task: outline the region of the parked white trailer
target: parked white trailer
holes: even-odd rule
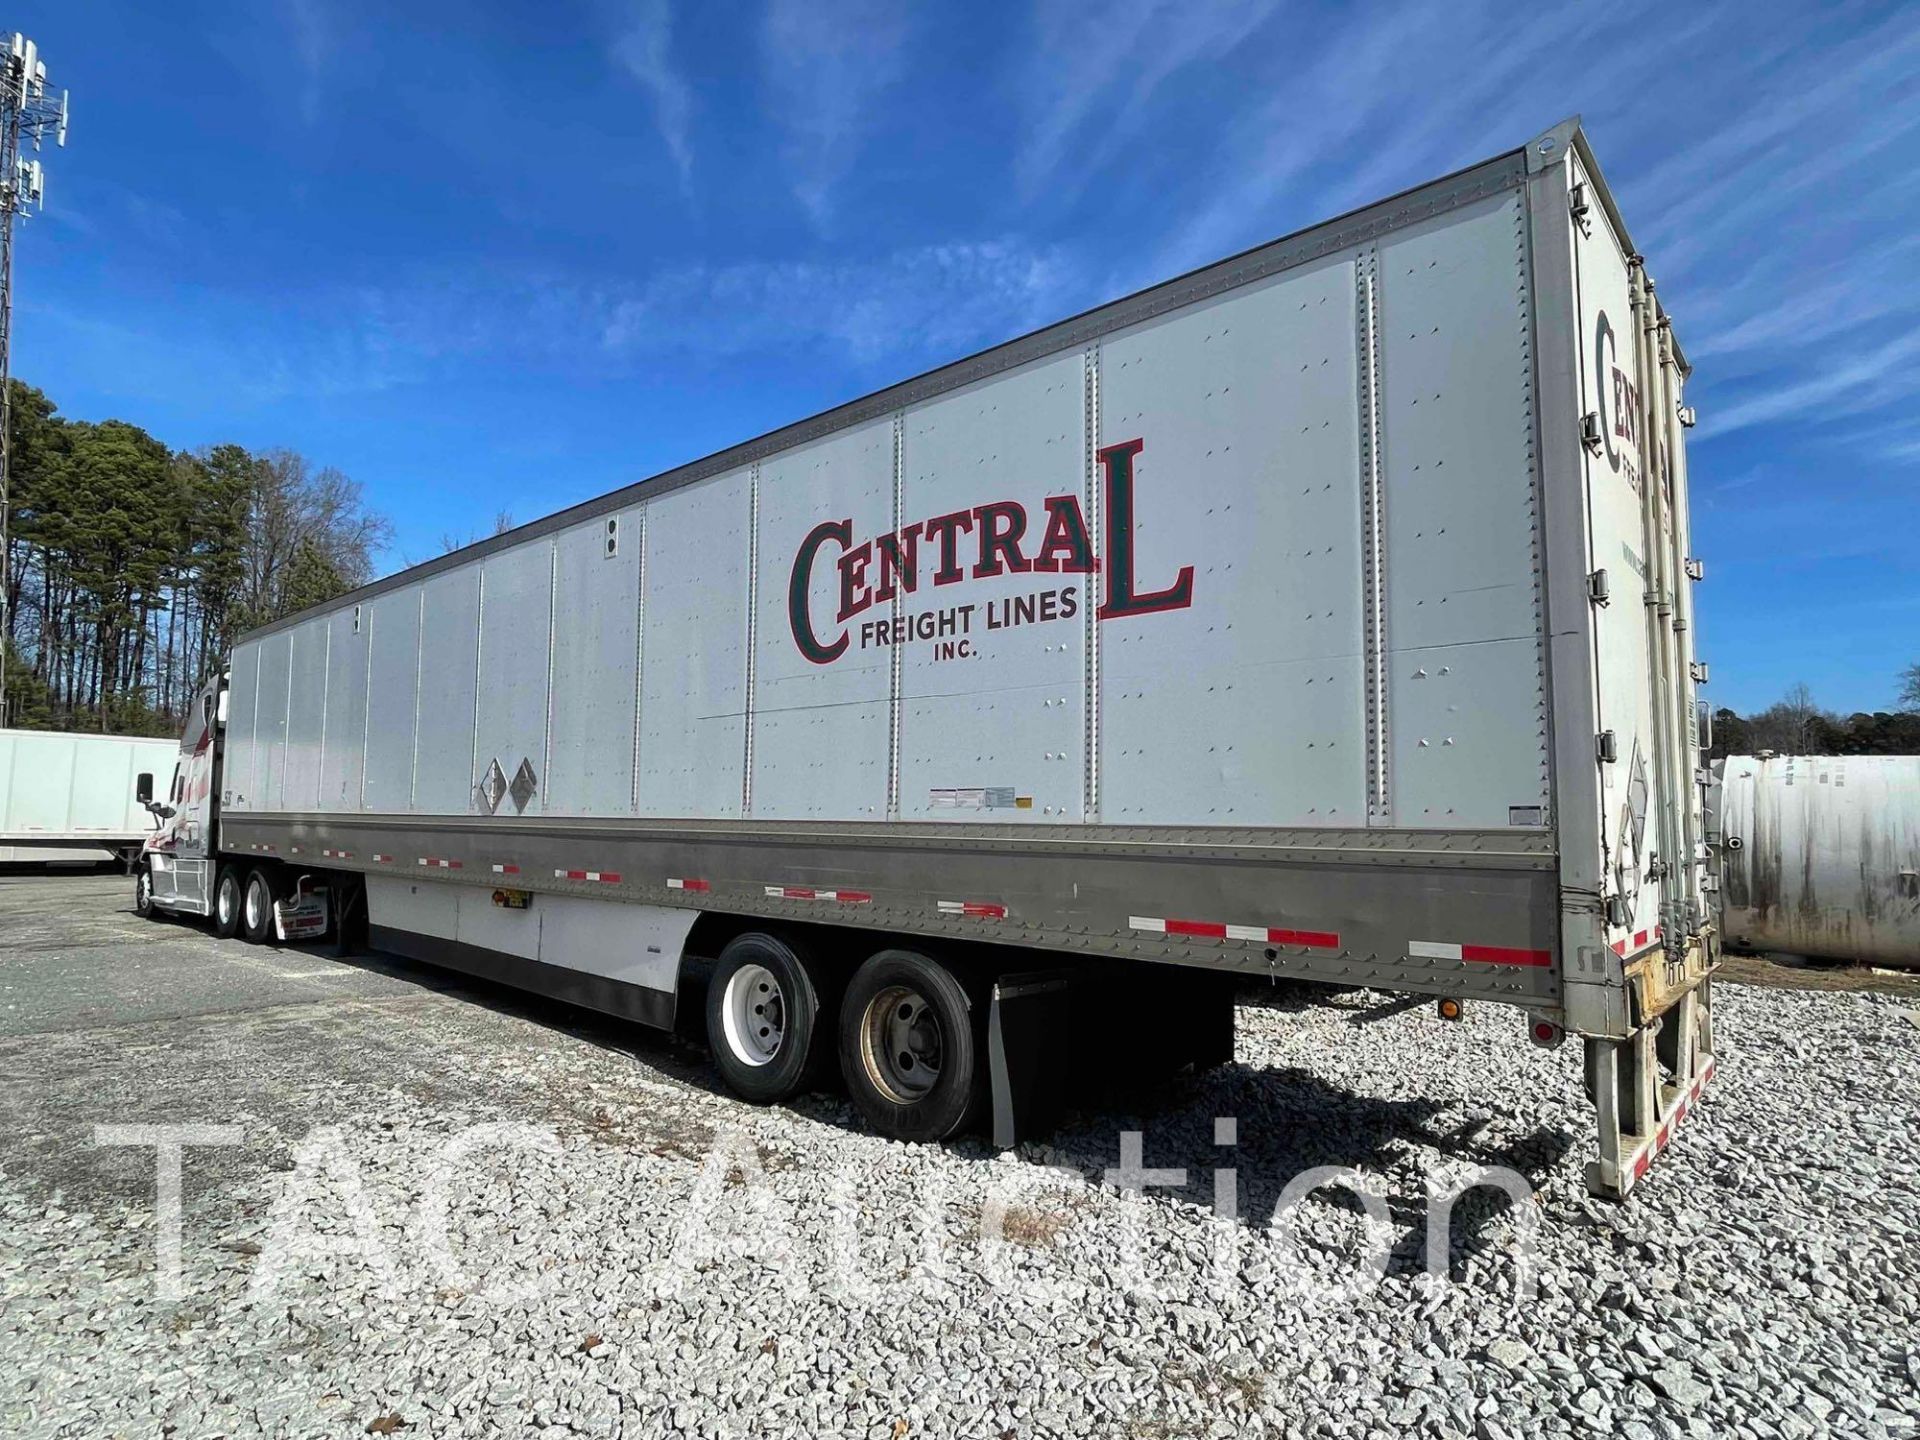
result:
[[[154,827],[151,818],[135,799],[135,778],[140,772],[171,771],[178,748],[173,740],[94,734],[0,729],[0,863],[89,864],[135,856]]]
[[[1723,931],[1730,947],[1855,961],[1859,963],[1920,969],[1920,756],[1772,756],[1732,756],[1718,763],[1711,810],[1718,827]]]
[[[719,956],[703,1004],[718,1068],[739,1094],[783,1097],[834,1061],[873,1124],[900,1137],[943,1138],[990,1100],[1000,1140],[1036,1124],[1077,1055],[1217,1060],[1231,1055],[1231,977],[1289,976],[1518,1006],[1536,1043],[1582,1034],[1601,1121],[1593,1187],[1623,1196],[1712,1071],[1709,978],[1718,947],[1705,907],[1681,389],[1688,369],[1576,121],[1490,161],[407,571],[244,637],[182,749],[187,803],[152,847],[141,900],[263,936],[367,920],[374,944],[660,1025],[673,1024],[694,956]]]

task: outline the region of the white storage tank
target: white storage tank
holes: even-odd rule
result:
[[[1721,835],[1723,932],[1730,947],[1843,959],[1876,965],[1920,968],[1920,756],[1734,756],[1720,763],[1715,810]]]

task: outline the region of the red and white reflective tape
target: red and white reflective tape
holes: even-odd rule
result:
[[[392,854],[387,854],[375,853],[371,858],[377,863],[393,863],[395,858]]]
[[[1659,1125],[1654,1135],[1633,1152],[1627,1167],[1634,1183],[1644,1178],[1655,1156],[1668,1145],[1677,1126],[1685,1119],[1699,1099],[1705,1085],[1715,1072],[1715,1060],[1709,1056],[1699,1073],[1675,1103],[1669,1115]]]
[[[940,900],[936,903],[941,914],[990,919],[1006,919],[1008,912],[1004,904],[989,902],[955,901]]]
[[[516,875],[520,873],[519,867],[515,864],[505,863],[496,863],[491,866],[492,873],[503,875]]]
[[[704,879],[682,878],[668,878],[665,885],[668,889],[692,892],[708,892],[712,889],[710,883]]]
[[[870,904],[873,897],[869,892],[835,889],[818,889],[806,887],[776,886],[765,886],[764,890],[767,897],[777,898],[834,902],[848,904]]]
[[[1547,950],[1421,941],[1409,941],[1408,952],[1413,957],[1477,963],[1536,967],[1545,967],[1551,964],[1551,952]]]
[[[1663,927],[1655,926],[1651,932],[1644,930],[1636,932],[1631,942],[1631,947],[1636,954],[1641,950],[1647,948],[1650,942],[1663,939]],[[1624,958],[1630,948],[1629,942],[1624,938],[1612,943],[1611,947],[1616,954]]]
[[[416,863],[420,866],[429,868],[452,869],[464,868],[461,860],[432,857],[420,857]]]
[[[324,857],[346,860],[354,859],[352,852],[327,848],[323,848],[322,853]]]
[[[555,869],[554,874],[555,878],[577,881],[585,881],[605,883],[619,883],[621,879],[620,873],[572,869]]]
[[[1130,927],[1137,930],[1177,937],[1249,941],[1265,944],[1339,950],[1341,943],[1338,933],[1178,919],[1132,916],[1129,920]]]

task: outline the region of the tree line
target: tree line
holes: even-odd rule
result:
[[[239,634],[366,583],[391,536],[389,521],[367,508],[359,485],[335,468],[316,466],[288,449],[253,452],[233,443],[175,451],[131,422],[67,420],[44,393],[17,380],[11,382],[6,608],[0,660],[5,666],[5,726],[162,735],[177,734],[184,710]]]
[[[1859,712],[1844,716],[1820,706],[1805,683],[1794,685],[1778,703],[1745,718],[1727,707],[1713,712],[1713,756],[1753,755],[1763,750],[1796,755],[1920,755],[1920,663],[1902,672],[1897,711]]]

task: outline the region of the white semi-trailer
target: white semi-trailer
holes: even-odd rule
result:
[[[0,729],[0,863],[91,865],[114,860],[134,860],[153,827],[152,819],[134,799],[135,775],[173,764],[177,743],[171,740],[97,734]]]
[[[1592,1187],[1624,1196],[1711,1075],[1710,977],[1719,952],[1708,909],[1692,640],[1682,353],[1575,121],[1508,154],[401,573],[244,637],[185,738],[165,826],[141,873],[140,905],[205,915],[256,940],[367,925],[374,946],[670,1026],[699,957],[713,957],[704,1026],[725,1082],[756,1101],[785,1097],[835,1064],[871,1123],[894,1137],[941,1139],[986,1110],[1007,1143],[1095,1059],[1213,1061],[1231,1056],[1231,978],[1278,975],[1514,1005],[1534,1043],[1580,1034],[1600,1125]]]

